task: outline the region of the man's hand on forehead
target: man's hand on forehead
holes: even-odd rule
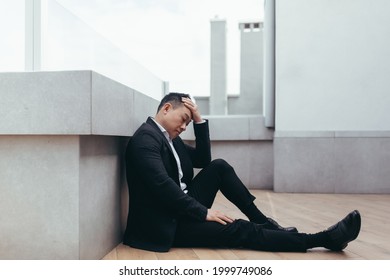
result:
[[[195,105],[196,104],[195,100],[191,97],[182,97],[182,102],[184,103],[186,101],[191,102]]]
[[[192,116],[192,120],[195,122],[202,122],[203,120],[198,110],[198,106],[196,104],[193,99],[184,97],[183,96],[182,101],[187,108],[191,111]]]

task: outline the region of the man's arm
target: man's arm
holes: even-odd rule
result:
[[[202,118],[197,106],[191,99],[187,98],[182,98],[183,102],[186,107],[191,111],[194,129],[195,137],[195,148],[187,145],[186,147],[195,168],[202,168],[209,164],[211,160],[211,152],[209,132],[208,121]]]
[[[191,99],[187,98],[183,98],[183,102],[186,107],[191,111],[192,115],[192,119],[194,123],[194,129],[196,140],[196,149],[190,147],[188,148],[195,167],[203,167],[210,163],[211,159],[211,153],[210,140],[209,135],[208,122],[202,118],[197,106]],[[220,223],[224,225],[231,223],[235,220],[225,214],[217,210],[212,209],[208,209],[207,212],[206,221],[212,221]]]

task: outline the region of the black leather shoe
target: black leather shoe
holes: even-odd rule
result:
[[[341,251],[346,248],[349,242],[355,240],[360,232],[361,224],[361,218],[360,214],[358,210],[355,210],[350,213],[343,219],[334,225],[330,227],[326,230],[324,232],[328,234],[330,239],[329,242],[325,248],[334,251]]]
[[[263,228],[273,230],[285,231],[290,232],[298,232],[297,228],[293,227],[283,227],[276,222],[276,221],[271,218],[267,218],[268,222],[261,224],[260,224]]]

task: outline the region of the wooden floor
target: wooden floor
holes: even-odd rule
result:
[[[107,260],[190,260],[194,259],[209,260],[254,260],[258,259],[277,260],[295,259],[300,260],[310,259],[323,260],[331,259],[336,260],[390,260],[390,223],[389,219],[390,213],[390,195],[328,194],[307,194],[275,193],[271,191],[259,190],[251,190],[257,198],[254,203],[267,215],[272,217],[284,226],[296,226],[300,232],[313,233],[323,230],[337,222],[354,209],[358,209],[362,216],[362,226],[360,234],[356,240],[350,243],[348,247],[342,252],[332,252],[321,248],[313,249],[305,253],[279,253],[256,251],[244,249],[174,248],[167,253],[158,253],[140,250],[120,244],[103,258]],[[219,194],[215,203],[215,207],[236,218],[245,218],[235,207]]]

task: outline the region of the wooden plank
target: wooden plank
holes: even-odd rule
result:
[[[163,253],[156,253],[157,258],[160,260],[197,260],[199,259],[197,255],[192,248],[172,248],[169,252]]]

